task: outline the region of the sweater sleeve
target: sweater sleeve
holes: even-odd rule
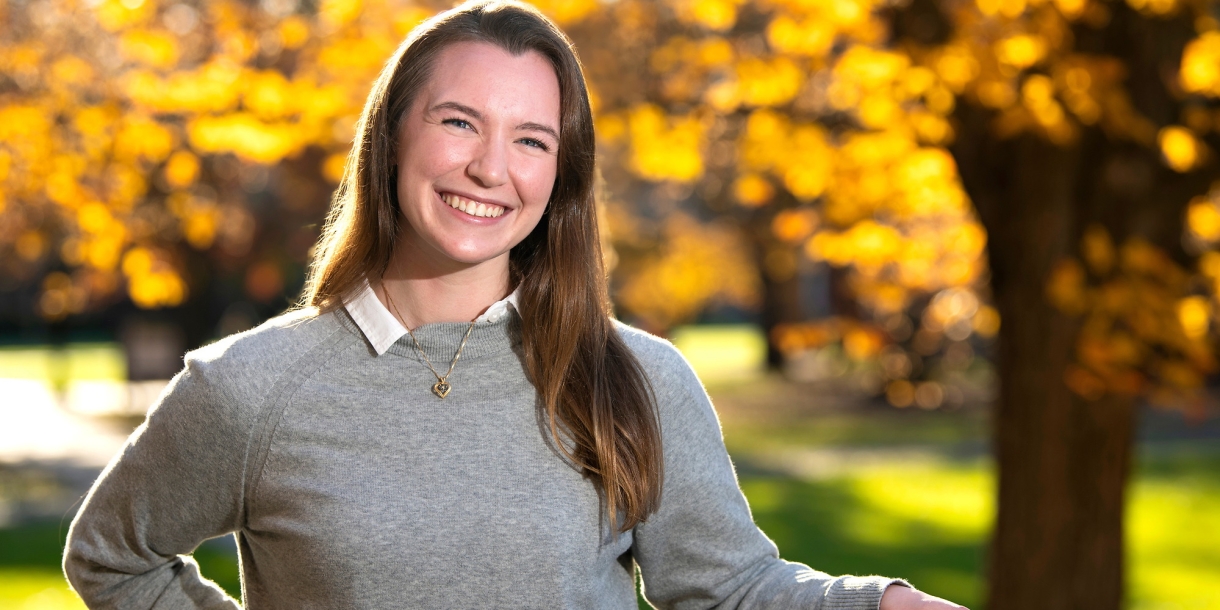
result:
[[[822,610],[876,610],[886,587],[892,584],[908,585],[903,580],[879,577],[834,576],[779,558],[777,548],[755,525],[723,443],[719,422],[703,387],[685,360],[671,345],[655,348],[668,352],[659,359],[653,354],[653,382],[661,418],[665,464],[664,481],[660,509],[634,530],[633,554],[640,567],[646,599],[659,608],[804,608]]]
[[[243,477],[251,426],[244,410],[225,395],[223,382],[209,364],[188,355],[186,368],[175,377],[150,412],[95,483],[70,528],[63,563],[69,582],[90,608],[154,609],[237,609],[240,605],[214,583],[203,579],[190,555],[203,540],[238,530],[243,518]]]

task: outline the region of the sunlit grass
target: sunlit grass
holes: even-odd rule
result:
[[[61,572],[56,569],[41,567],[10,567],[0,566],[0,607],[10,610],[84,610],[86,606],[75,593],[70,590]]]
[[[983,594],[982,566],[985,540],[994,510],[991,495],[990,470],[977,462],[962,464],[946,463],[908,467],[898,463],[846,473],[826,480],[804,481],[791,478],[743,477],[742,484],[759,526],[775,541],[786,559],[803,562],[830,573],[877,574],[906,578],[922,590],[978,608]]]
[[[777,543],[783,556],[834,573],[878,573],[907,578],[922,589],[979,610],[985,593],[985,556],[987,539],[994,512],[994,477],[987,461],[963,463],[947,461],[938,465],[897,463],[850,472],[829,479],[813,481],[784,478],[743,477],[742,483],[758,523]],[[1126,526],[1128,554],[1128,610],[1220,610],[1220,514],[1220,453],[1186,450],[1142,456],[1130,489]]]
[[[740,325],[705,325],[678,327],[671,334],[672,341],[704,381],[749,378],[761,375],[766,356],[767,342],[762,331],[755,325],[744,324]]]
[[[127,378],[126,362],[121,346],[116,343],[76,343],[67,345],[62,350],[54,350],[44,346],[0,347],[0,378],[32,379],[52,381],[82,380],[121,381]]]
[[[1220,526],[1220,453],[1213,449],[1209,452],[1183,451],[1171,457],[1148,457],[1145,476],[1138,477],[1129,491],[1129,509],[1127,525],[1128,547],[1131,551],[1129,596],[1132,610],[1220,610]]]

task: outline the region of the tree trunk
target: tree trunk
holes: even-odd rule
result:
[[[998,511],[991,552],[989,610],[1030,609],[1119,609],[1123,590],[1123,513],[1125,484],[1131,459],[1134,424],[1132,399],[1109,396],[1089,402],[1071,392],[1063,382],[1065,370],[1073,359],[1078,323],[1047,306],[1043,291],[1044,274],[1035,266],[1043,256],[1017,256],[1005,285],[996,290],[1002,322],[998,363],[1001,388],[995,414],[995,448],[999,472]],[[1029,238],[1023,240],[1032,253],[1037,245]]]
[[[1093,217],[1100,148],[1088,142],[1062,149],[1030,135],[1002,141],[988,137],[962,138],[955,149],[964,182],[988,231],[993,294],[1002,319],[997,363],[1000,387],[995,416],[995,446],[999,472],[998,512],[991,554],[989,610],[1026,609],[1118,609],[1123,591],[1123,500],[1134,429],[1132,400],[1114,397],[1088,402],[1070,391],[1063,378],[1074,357],[1079,321],[1051,308],[1045,296],[1045,282],[1055,261],[1076,254],[1080,234]],[[966,115],[964,122],[986,118]]]

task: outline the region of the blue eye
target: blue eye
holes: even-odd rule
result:
[[[463,129],[473,129],[473,126],[467,121],[463,119],[455,118],[451,118],[449,119],[444,119],[442,122],[443,124],[450,125]]]
[[[545,152],[549,151],[549,147],[543,142],[539,140],[531,138],[524,138],[519,141],[528,146],[537,148]]]

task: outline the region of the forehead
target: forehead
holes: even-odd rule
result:
[[[553,66],[542,54],[532,50],[519,55],[514,55],[497,46],[482,42],[457,42],[442,49],[434,61],[428,81],[422,91],[418,102],[423,104],[423,110],[443,102],[455,102],[501,118],[546,124],[558,130],[560,114],[560,88]]]

